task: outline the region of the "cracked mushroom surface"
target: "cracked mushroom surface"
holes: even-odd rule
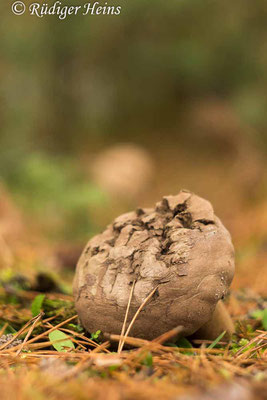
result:
[[[164,197],[154,208],[140,209],[120,216],[100,234],[90,239],[78,262],[74,282],[74,294],[77,311],[83,325],[90,333],[99,329],[103,332],[120,334],[133,283],[135,283],[128,319],[128,323],[152,290],[158,287],[153,296],[141,311],[132,327],[130,335],[151,340],[179,325],[183,326],[183,336],[191,335],[211,319],[218,301],[226,295],[234,274],[234,251],[230,235],[214,212],[211,203],[188,191],[182,191],[177,195]]]

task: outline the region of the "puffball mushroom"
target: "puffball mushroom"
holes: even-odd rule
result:
[[[208,325],[214,318],[216,305],[226,295],[234,274],[234,250],[230,235],[214,212],[211,203],[188,191],[181,191],[177,196],[165,196],[154,208],[140,209],[120,216],[100,234],[92,238],[88,243],[79,260],[74,281],[74,294],[77,311],[83,325],[90,333],[100,329],[103,333],[120,334],[130,296],[132,285],[134,286],[128,318],[128,323],[153,289],[158,288],[139,314],[130,331],[130,336],[151,340],[178,326],[182,326],[182,336],[188,336]]]

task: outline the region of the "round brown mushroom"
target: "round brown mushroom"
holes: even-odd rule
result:
[[[103,189],[113,197],[122,199],[138,199],[145,187],[149,186],[152,180],[154,168],[153,160],[148,152],[140,146],[130,143],[124,143],[111,146],[99,153],[91,163],[90,161],[90,167],[93,180]]]
[[[77,311],[84,327],[90,332],[100,330],[105,333],[120,334],[133,283],[134,287],[128,319],[128,324],[139,307],[153,290],[157,288],[153,295],[139,314],[131,329],[130,335],[138,338],[153,339],[178,326],[183,326],[183,336],[191,335],[212,320],[217,303],[226,295],[234,274],[234,251],[230,235],[221,222],[214,214],[213,208],[209,202],[187,191],[181,191],[178,195],[165,197],[152,209],[140,209],[120,216],[101,234],[97,235],[89,241],[78,262],[74,283],[74,294]]]

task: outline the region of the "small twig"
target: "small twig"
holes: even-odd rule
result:
[[[141,347],[149,345],[151,342],[147,340],[143,339],[130,337],[128,335],[127,339],[126,337],[124,337],[125,343],[131,346],[136,347]],[[104,333],[104,337],[112,342],[120,342],[121,335]]]
[[[183,332],[184,328],[184,327],[180,325],[168,331],[151,341],[153,342],[161,344],[175,337],[182,332]]]
[[[143,339],[131,337],[127,336],[129,337],[124,337],[125,343],[131,346],[138,348],[151,349],[149,350],[171,353],[175,353],[181,351],[189,351],[197,353],[204,352],[210,354],[221,354],[223,350],[221,349],[193,348],[175,347],[171,347],[165,346],[159,343]],[[113,334],[109,334],[105,333],[104,337],[112,342],[119,342],[120,338],[120,335]]]
[[[110,346],[110,342],[108,341],[101,343],[101,345],[100,345],[91,351],[90,354],[94,353],[98,353]]]
[[[87,351],[87,348],[82,344],[87,344],[86,342],[82,342],[72,337],[72,339],[71,337],[72,342],[76,343],[78,345],[77,348],[78,350],[79,348],[79,347],[85,351]]]
[[[128,315],[132,298],[136,281],[137,280],[134,280],[130,293],[128,302],[127,307],[123,324],[120,337],[121,336],[118,347],[118,352],[120,355],[122,348],[122,341],[125,331]]]

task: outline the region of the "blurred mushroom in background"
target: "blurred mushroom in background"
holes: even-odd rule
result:
[[[118,198],[122,198],[122,200],[127,200],[131,199],[136,200],[142,192],[152,181],[154,169],[154,163],[149,153],[143,148],[135,144],[126,143],[112,146],[104,150],[97,155],[91,165],[91,172],[93,179],[99,186],[113,197]]]

